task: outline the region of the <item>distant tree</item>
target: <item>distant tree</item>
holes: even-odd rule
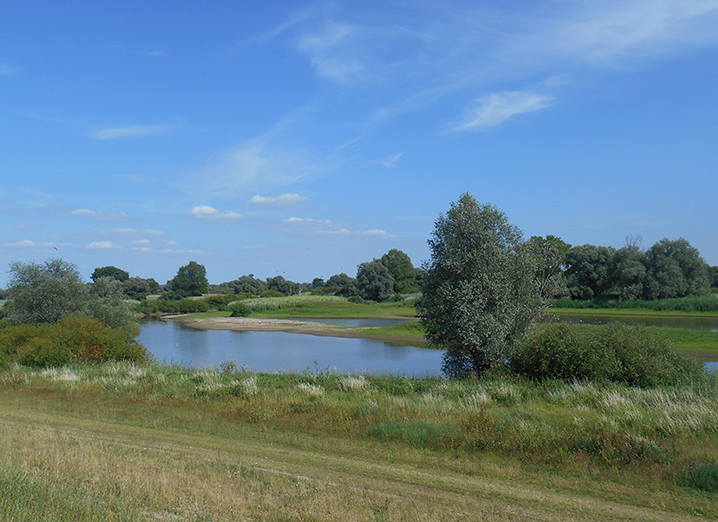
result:
[[[443,369],[450,377],[464,377],[472,374],[481,375],[493,365],[507,359],[514,345],[528,330],[546,306],[536,276],[537,266],[536,259],[524,245],[521,231],[509,222],[505,214],[491,204],[482,205],[471,195],[465,192],[446,214],[439,215],[429,242],[431,260],[423,266],[427,272],[418,311],[428,339],[432,344],[446,348]]]
[[[206,275],[206,268],[202,265],[194,261],[190,261],[188,265],[180,267],[176,276],[171,280],[167,284],[173,299],[180,299],[192,296],[200,296],[208,291],[208,281]]]
[[[116,267],[112,266],[104,266],[106,267],[97,268],[92,272],[91,278],[93,282],[100,278],[104,277],[108,277],[123,282],[129,279],[129,273]]]
[[[384,264],[379,260],[376,259],[371,262],[366,262],[359,265],[357,275],[357,284],[361,297],[366,300],[378,301],[382,301],[390,297],[394,294],[394,290],[395,281]]]
[[[647,272],[644,297],[648,299],[669,298],[704,295],[710,291],[711,280],[707,265],[696,248],[692,247],[688,241],[682,238],[675,240],[664,238],[652,246],[646,253],[646,268]]]
[[[150,294],[156,294],[162,291],[162,288],[160,284],[153,278],[148,278],[144,280],[148,283],[150,291]]]
[[[325,287],[337,289],[336,293],[337,295],[346,297],[359,296],[359,291],[357,281],[356,279],[349,276],[345,273],[339,273],[341,274],[336,274],[330,277],[325,284]]]
[[[604,297],[609,295],[614,286],[616,250],[612,247],[596,246],[588,244],[572,247],[566,255],[566,272],[568,286],[571,297],[585,300],[597,297]]]
[[[323,278],[319,277],[315,278],[314,278],[311,284],[311,288],[315,289],[322,288],[326,285]]]
[[[255,278],[254,274],[242,275],[239,279],[227,283],[234,293],[239,295],[250,294],[259,296],[263,292],[268,289],[267,283],[260,279]]]
[[[279,274],[278,276],[267,278],[267,286],[269,290],[273,290],[286,296],[293,295],[298,295],[302,286],[298,283],[287,280]]]
[[[88,298],[88,290],[79,273],[77,265],[58,259],[49,259],[42,264],[17,262],[10,262],[8,297],[12,302],[7,316],[11,322],[23,324],[54,323],[68,315],[84,311]]]
[[[123,288],[124,283],[110,277],[101,277],[89,285],[89,298],[86,303],[85,314],[90,317],[99,321],[106,326],[124,331],[129,339],[139,334],[135,319],[135,315],[132,309],[124,300]]]
[[[416,283],[419,289],[419,290],[423,287],[427,274],[425,270],[421,267],[415,267],[415,277]]]
[[[393,291],[396,293],[409,293],[418,291],[418,287],[416,281],[416,275],[414,267],[409,256],[401,250],[396,249],[392,249],[382,256],[380,260],[387,269],[389,273],[395,281]]]
[[[646,253],[640,249],[640,238],[629,237],[627,237],[625,246],[616,251],[614,259],[615,266],[614,283],[614,289],[617,294],[619,299],[623,301],[630,301],[642,298],[645,290],[646,276]]]
[[[566,256],[571,246],[560,238],[548,234],[545,238],[540,236],[532,236],[526,243],[526,247],[535,258],[537,265],[537,276],[541,295],[545,298],[551,299],[568,295],[568,290],[563,271],[566,261]]]
[[[137,277],[132,277],[121,283],[123,295],[128,299],[139,300],[145,299],[151,292],[150,284],[147,280]],[[157,285],[158,289],[159,285]]]
[[[718,288],[718,266],[713,266],[712,268],[711,266],[713,276],[712,281],[712,285],[710,285],[714,288]]]

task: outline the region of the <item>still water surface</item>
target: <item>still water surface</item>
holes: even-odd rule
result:
[[[333,373],[367,373],[424,376],[436,376],[441,375],[442,351],[414,346],[396,346],[377,341],[359,339],[326,337],[278,332],[239,332],[215,330],[194,330],[186,328],[176,321],[148,321],[141,323],[141,332],[137,340],[146,347],[158,360],[177,363],[197,368],[212,366],[216,368],[223,361],[234,360],[238,366],[245,364],[252,372],[301,372],[308,368],[313,371],[329,367]]]

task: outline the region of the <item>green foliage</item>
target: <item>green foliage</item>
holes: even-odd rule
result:
[[[348,302],[355,304],[362,304],[364,303],[364,299],[361,297],[357,295],[355,295],[348,298]]]
[[[699,466],[690,468],[685,474],[683,482],[685,486],[713,493],[718,493],[718,464],[714,463],[705,463]]]
[[[536,260],[523,245],[521,230],[509,223],[505,214],[490,204],[481,205],[472,195],[464,193],[445,215],[440,215],[428,243],[431,251],[431,260],[426,266],[427,274],[418,311],[428,339],[432,344],[448,348],[444,360],[444,372],[453,377],[465,377],[471,374],[479,375],[485,372],[496,362],[504,359],[513,345],[518,341],[539,316],[545,305],[536,278]]]
[[[596,246],[588,244],[572,247],[566,255],[566,275],[570,293],[573,298],[584,300],[607,295],[612,288],[615,270],[615,261],[616,251],[613,247]]]
[[[104,267],[96,268],[91,275],[91,279],[95,282],[101,278],[109,278],[114,279],[121,282],[126,282],[129,278],[129,273],[116,267],[112,266],[106,266]]]
[[[567,295],[568,291],[563,273],[563,268],[566,262],[566,256],[571,246],[556,236],[548,235],[544,238],[540,236],[532,236],[526,243],[526,247],[531,255],[535,257],[537,268],[536,274],[539,284],[539,291],[544,298],[550,299]]]
[[[396,249],[392,249],[382,256],[380,260],[394,280],[394,286],[393,291],[396,293],[409,293],[418,291],[421,288],[417,285],[416,278],[416,272],[409,256],[401,250]]]
[[[511,355],[510,366],[514,372],[534,380],[555,379],[570,381],[612,381],[640,387],[672,386],[690,383],[700,378],[703,371],[699,363],[674,352],[663,337],[655,335],[645,328],[618,324],[603,326],[580,326],[562,323],[539,325],[515,347]]]
[[[315,278],[314,278],[311,284],[311,288],[313,289],[317,289],[322,288],[325,286],[325,282],[323,278],[319,277]]]
[[[301,286],[297,283],[286,280],[283,276],[279,275],[271,278],[267,278],[267,287],[269,291],[273,291],[285,296],[296,295],[300,293]],[[268,295],[264,295],[264,291],[261,296],[268,297]]]
[[[9,326],[0,330],[0,365],[5,366],[17,362],[25,365],[47,367],[58,367],[71,362],[101,362],[113,360],[127,360],[139,363],[148,361],[148,354],[144,347],[130,340],[122,330],[108,328],[95,319],[81,316],[68,316],[54,324]]]
[[[258,296],[264,291],[268,289],[267,283],[265,281],[255,278],[253,274],[241,276],[239,279],[224,283],[220,286],[226,286],[236,294],[242,295],[243,294],[250,294]]]
[[[67,315],[83,311],[88,298],[88,289],[81,279],[77,266],[61,259],[49,259],[43,264],[16,262],[10,263],[8,297],[13,302],[7,318],[12,322],[25,324],[53,323]]]
[[[653,246],[646,254],[646,279],[644,297],[648,299],[656,299],[706,295],[709,291],[710,285],[709,268],[701,257],[697,249],[691,246],[688,241],[682,238],[675,240],[664,238]]]
[[[265,290],[261,295],[262,298],[276,298],[285,297],[285,294],[282,293],[276,290]]]
[[[324,287],[337,288],[335,292],[337,296],[350,297],[359,294],[358,284],[356,279],[349,276],[345,273],[332,275],[326,283]]]
[[[176,276],[167,283],[173,299],[179,299],[194,296],[200,296],[208,291],[209,287],[206,275],[206,268],[202,265],[194,261],[190,261],[188,265],[180,267]]]
[[[358,268],[357,277],[357,284],[361,297],[366,300],[378,301],[382,301],[390,297],[394,292],[395,281],[384,264],[378,260],[373,261],[360,264]]]
[[[555,308],[594,309],[640,309],[660,311],[703,312],[718,312],[718,298],[714,295],[709,295],[698,297],[688,297],[671,299],[649,300],[620,301],[616,299],[596,299],[583,301],[579,300],[573,300],[569,298],[563,298],[552,301],[551,306]]]
[[[228,310],[231,310],[231,317],[246,317],[251,315],[252,309],[247,302],[243,301],[235,301],[228,306]]]
[[[123,300],[124,296],[122,292],[123,284],[113,278],[103,277],[95,280],[95,282],[89,285],[90,291],[85,310],[86,315],[99,321],[106,326],[124,331],[129,339],[139,335],[134,312],[128,304]]]
[[[122,293],[127,299],[140,300],[144,299],[153,292],[149,281],[138,277],[132,277],[122,282]]]

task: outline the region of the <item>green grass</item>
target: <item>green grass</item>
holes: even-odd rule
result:
[[[718,458],[718,380],[712,377],[682,388],[644,390],[616,385],[534,383],[496,378],[473,382],[367,376],[225,373],[168,366],[139,366],[117,363],[38,370],[18,366],[0,371],[0,520],[578,520],[709,520],[718,517],[715,493],[710,491]]]
[[[599,317],[612,317],[624,315],[627,316],[659,316],[670,317],[674,316],[679,317],[718,317],[718,313],[709,311],[691,311],[669,310],[665,311],[645,308],[566,308],[550,307],[547,312],[565,315],[587,315]]]

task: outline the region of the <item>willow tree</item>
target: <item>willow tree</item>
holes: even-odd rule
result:
[[[418,306],[420,318],[425,328],[427,339],[434,345],[446,348],[443,370],[450,377],[463,377],[482,374],[494,364],[509,357],[511,348],[524,335],[546,306],[546,299],[541,295],[537,272],[537,259],[523,239],[521,230],[510,224],[504,213],[491,204],[480,204],[471,194],[465,193],[451,207],[446,214],[441,214],[435,223],[435,228],[428,242],[432,258],[423,266],[427,273],[423,286],[423,296]]]

